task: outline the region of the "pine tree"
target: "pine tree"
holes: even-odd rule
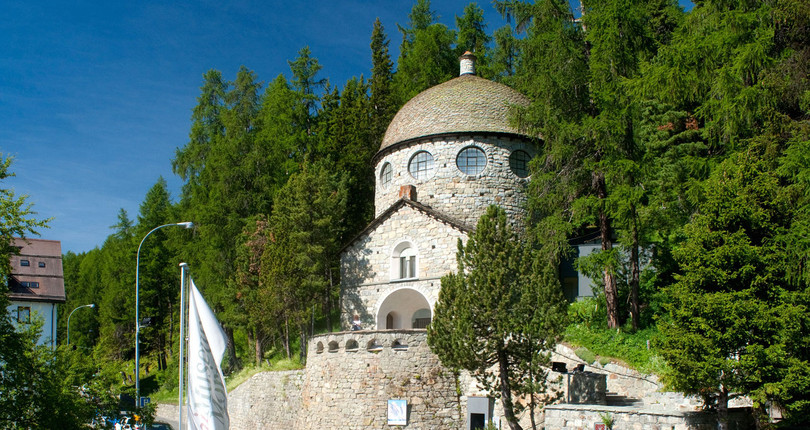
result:
[[[456,40],[455,33],[444,25],[435,22],[435,14],[430,8],[430,0],[418,0],[409,15],[410,27],[398,27],[403,36],[394,82],[395,91],[399,100],[403,104],[422,91],[450,79],[457,74],[457,59],[452,46]]]
[[[379,148],[389,123],[395,114],[398,106],[393,93],[393,64],[390,58],[388,46],[389,42],[378,17],[374,24],[371,40],[372,62],[372,73],[370,81],[370,100],[372,112],[371,142],[375,148]]]
[[[446,367],[469,370],[481,385],[501,398],[506,419],[513,430],[521,429],[516,416],[519,407],[514,400],[514,393],[529,394],[534,405],[535,393],[544,393],[550,354],[563,330],[567,307],[562,294],[555,266],[534,263],[535,256],[510,228],[503,209],[492,205],[482,217],[465,245],[459,241],[457,257],[458,271],[443,277],[434,317],[428,329],[428,342]]]

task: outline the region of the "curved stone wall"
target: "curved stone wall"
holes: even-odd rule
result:
[[[334,333],[316,336],[309,343],[307,365],[302,392],[303,413],[299,417],[297,429],[366,429],[403,428],[387,425],[387,399],[406,399],[408,406],[408,429],[465,429],[465,420],[459,408],[461,397],[459,383],[451,372],[442,367],[437,356],[429,350],[425,330],[383,330]]]
[[[375,167],[375,216],[379,216],[399,199],[399,187],[405,185],[412,185],[416,187],[417,201],[461,222],[473,227],[489,205],[495,204],[505,209],[510,220],[519,226],[522,222],[525,212],[527,178],[519,178],[509,167],[509,155],[516,150],[522,150],[533,156],[537,153],[533,146],[522,139],[496,135],[474,135],[470,136],[443,136],[421,139],[403,147],[398,147],[377,160]],[[460,171],[456,163],[459,152],[471,145],[483,150],[486,155],[486,166],[481,174],[469,176]],[[419,180],[410,175],[408,168],[411,157],[419,151],[427,151],[434,157],[435,173],[429,178]],[[382,167],[389,162],[392,167],[391,183],[385,187],[381,180]]]

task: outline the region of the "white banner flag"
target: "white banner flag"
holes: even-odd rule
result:
[[[229,418],[227,408],[227,394],[223,375],[220,366],[227,344],[226,336],[211,310],[191,279],[190,285],[189,306],[188,391],[187,390],[189,415],[188,430],[212,430],[229,429]]]

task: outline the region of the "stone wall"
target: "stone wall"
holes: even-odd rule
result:
[[[431,352],[427,344],[425,330],[403,330],[399,331],[369,331],[338,333],[315,336],[309,344],[307,368],[302,391],[302,411],[295,429],[374,429],[403,428],[387,425],[387,399],[405,399],[408,405],[408,429],[454,429],[465,428],[465,418],[459,406],[467,401],[460,394],[460,383],[451,372],[442,367],[437,356]]]
[[[527,179],[520,178],[511,171],[508,158],[514,150],[522,150],[533,156],[536,152],[533,146],[522,139],[497,136],[474,135],[470,136],[449,137],[445,136],[419,140],[407,146],[398,148],[379,159],[375,167],[375,216],[379,216],[399,199],[398,192],[401,185],[415,185],[418,201],[440,212],[474,227],[489,205],[495,204],[505,209],[510,220],[519,225],[524,220]],[[456,157],[461,150],[470,146],[475,146],[485,151],[487,163],[482,173],[471,177],[462,173],[457,166]],[[419,180],[412,177],[408,169],[410,159],[417,151],[428,151],[434,158],[435,174],[430,178]],[[381,170],[386,163],[392,163],[392,181],[386,188],[381,181]]]
[[[561,404],[546,406],[545,411],[545,428],[559,430],[577,430],[594,429],[596,424],[603,424],[603,417],[612,417],[615,429],[647,429],[670,430],[712,430],[717,429],[716,414],[693,411],[672,411],[649,409],[639,409],[628,407],[617,407],[586,405]],[[750,409],[730,409],[730,421],[729,430],[746,430],[755,428],[751,418]]]
[[[241,384],[229,394],[229,406],[230,428],[246,430],[283,429],[295,429],[302,409],[302,392],[304,377],[304,370],[264,372],[255,374],[247,381]]]
[[[342,325],[346,329],[353,313],[358,313],[366,328],[377,328],[377,312],[382,302],[393,292],[403,289],[412,289],[424,296],[430,306],[431,312],[438,297],[441,276],[457,269],[455,257],[458,239],[467,240],[464,232],[409,205],[404,205],[387,219],[355,240],[341,255],[341,295]],[[392,265],[396,268],[393,258],[395,247],[405,241],[410,242],[417,250],[417,278],[406,280],[392,279]]]

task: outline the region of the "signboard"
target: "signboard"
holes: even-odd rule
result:
[[[407,404],[406,400],[398,399],[394,399],[392,400],[388,400],[388,425],[407,425]]]
[[[149,397],[140,397],[140,403],[139,405],[142,409],[146,404],[151,403],[151,398]]]

